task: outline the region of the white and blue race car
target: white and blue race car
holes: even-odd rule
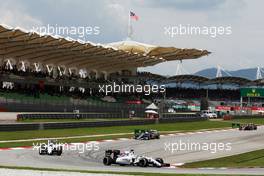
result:
[[[48,142],[46,143],[41,144],[39,148],[39,155],[55,155],[60,156],[62,153],[63,148],[61,144],[60,144],[55,140],[48,140]]]
[[[103,160],[104,165],[119,164],[117,165],[123,166],[128,165],[144,167],[150,166],[155,167],[168,167],[171,165],[169,164],[164,162],[162,158],[158,158],[154,159],[153,158],[139,155],[136,155],[133,150],[122,152],[119,150],[106,150],[105,152],[105,156]]]

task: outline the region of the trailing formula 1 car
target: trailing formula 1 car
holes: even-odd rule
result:
[[[154,159],[150,157],[135,155],[134,151],[133,150],[122,152],[119,150],[106,150],[105,152],[105,156],[103,160],[104,165],[119,164],[117,165],[124,166],[129,165],[134,166],[145,167],[149,166],[156,167],[168,167],[171,165],[168,163],[164,163],[163,159],[162,158],[158,158]]]
[[[160,135],[158,131],[156,130],[148,130],[136,129],[134,132],[134,138],[140,140],[146,140],[155,139],[159,139],[160,137]]]
[[[257,130],[257,125],[256,125],[252,123],[248,124],[243,124],[239,126],[239,130]]]
[[[62,153],[62,145],[60,144],[55,140],[48,140],[48,142],[46,145],[45,143],[40,145],[39,150],[39,155],[55,155],[60,156]]]

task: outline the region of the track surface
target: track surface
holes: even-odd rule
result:
[[[248,174],[262,175],[264,172],[264,168],[250,168],[240,169],[218,168],[220,169],[212,168],[189,169],[175,168],[142,168],[136,167],[104,166],[102,163],[103,154],[106,149],[116,149],[127,150],[134,149],[137,154],[155,157],[162,157],[167,162],[173,164],[190,162],[210,159],[232,155],[264,148],[264,127],[262,126],[256,131],[240,131],[236,129],[202,132],[188,133],[184,133],[168,136],[162,136],[160,140],[140,141],[131,139],[127,140],[121,140],[109,142],[101,142],[97,145],[101,148],[96,151],[92,150],[81,153],[78,151],[64,151],[63,155],[59,157],[55,156],[42,156],[38,155],[38,151],[30,149],[26,149],[5,151],[0,151],[0,165],[7,166],[23,166],[45,168],[70,169],[81,170],[115,171],[121,171],[125,172],[129,171],[140,172],[177,173],[194,173],[217,174],[243,174],[250,175]],[[219,150],[214,153],[211,151],[200,150],[176,151],[172,152],[167,149],[165,151],[165,143],[179,143],[179,141],[187,143],[191,143],[195,142],[201,144],[205,143],[209,144],[216,143],[231,143],[231,150],[227,151]]]

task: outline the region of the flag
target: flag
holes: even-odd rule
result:
[[[139,18],[135,13],[130,11],[130,18],[136,20],[136,22]]]

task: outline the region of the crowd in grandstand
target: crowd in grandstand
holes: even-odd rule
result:
[[[239,89],[216,89],[190,88],[183,88],[177,87],[179,88],[167,88],[166,91],[166,95],[167,97],[183,99],[199,99],[202,97],[207,97],[212,100],[218,100],[222,101],[229,100],[239,100],[240,96],[240,92]]]
[[[32,96],[38,98],[40,94],[44,93],[53,96],[67,96],[81,99],[85,99],[92,96],[100,97],[104,97],[105,94],[92,89],[86,89],[75,87],[56,86],[37,84],[17,83],[12,83],[12,85],[6,84],[2,81],[1,91],[5,92],[15,92]],[[110,76],[107,81],[104,77],[100,77],[96,79],[94,75],[84,77],[80,78],[79,74],[73,72],[69,75],[62,74],[58,74],[54,77],[54,75],[47,71],[36,71],[33,69],[25,68],[23,69],[19,68],[15,65],[9,65],[5,63],[4,65],[0,66],[0,74],[11,74],[25,77],[30,76],[38,78],[44,78],[58,80],[74,80],[81,79],[87,82],[93,82],[101,84],[106,83],[116,82],[123,83],[133,83],[127,78],[122,78],[119,73],[114,74],[115,77],[111,78]],[[240,96],[239,90],[217,89],[204,89],[188,88],[177,87],[173,88],[166,88],[166,98],[183,99],[199,99],[202,97],[208,97],[209,99],[222,101],[229,100],[239,100]],[[110,94],[113,98],[121,97],[125,99],[136,100],[143,100],[141,99],[153,100],[158,98],[162,98],[165,96],[162,94],[152,94],[147,96],[143,94],[137,93],[127,93],[125,94]],[[138,77],[149,77],[150,80],[156,78],[160,78],[161,76],[147,72],[137,72]],[[138,80],[138,84],[145,84],[146,80]],[[128,75],[132,74],[124,72],[124,75]],[[61,71],[57,70],[58,73]],[[117,77],[120,76],[120,78]]]

